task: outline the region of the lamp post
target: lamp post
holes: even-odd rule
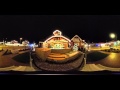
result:
[[[110,38],[117,40],[117,34],[113,33],[111,33],[110,36]]]
[[[21,43],[21,42],[23,38],[20,38],[20,45]]]
[[[6,44],[7,42],[7,37],[6,39]]]
[[[111,38],[116,40],[116,48],[117,46],[117,34],[115,33],[111,33],[110,35],[110,39]]]
[[[3,39],[3,46],[4,44],[4,37]]]

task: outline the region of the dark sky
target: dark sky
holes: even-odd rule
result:
[[[109,36],[109,32],[110,34],[112,32],[117,33],[118,40],[120,37],[119,38],[120,22],[120,15],[0,15],[0,40],[3,40],[3,38],[8,38],[8,40],[10,40],[14,39],[19,40],[20,37],[23,37],[23,39],[27,39],[31,41],[31,42],[36,41],[36,42],[40,41],[44,41],[47,38],[52,35],[52,32],[56,29],[57,29],[61,30],[63,34],[71,39],[73,36],[77,34],[78,35],[83,39],[87,40],[85,41],[96,42],[102,42],[110,40]]]

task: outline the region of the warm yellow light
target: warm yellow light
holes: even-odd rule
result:
[[[56,30],[53,32],[53,36],[49,37],[49,38],[43,42],[46,42],[52,38],[57,37],[61,37],[65,39],[70,42],[72,41],[70,40],[64,36],[62,36],[62,32],[58,30]]]
[[[21,42],[23,38],[20,38],[20,44]]]
[[[56,30],[53,32],[54,36],[59,36],[60,35],[61,37],[62,32],[58,30]]]
[[[111,53],[110,57],[109,55],[110,59],[115,59],[116,55],[115,53]]]
[[[111,38],[115,38],[116,37],[114,33],[111,33],[110,36]]]
[[[22,40],[22,38],[19,39]]]

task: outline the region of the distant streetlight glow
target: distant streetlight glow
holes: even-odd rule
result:
[[[110,38],[114,39],[115,40],[116,40],[115,44],[114,42],[114,46],[116,46],[117,48],[117,34],[115,33],[111,33],[110,36]]]
[[[116,36],[114,33],[111,33],[110,36],[110,38],[114,39]]]
[[[20,38],[20,45],[21,43],[21,42],[23,38]]]

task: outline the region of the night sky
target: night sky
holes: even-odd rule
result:
[[[57,29],[61,30],[64,36],[69,37],[70,39],[75,35],[77,34],[78,35],[87,42],[103,42],[111,40],[109,37],[109,33],[114,32],[112,33],[117,33],[117,38],[120,39],[120,32],[119,34],[120,28],[120,15],[0,15],[0,41],[4,40],[3,39],[3,38],[7,38],[7,40],[13,40],[13,39],[17,40],[21,37],[22,37],[24,41],[25,39],[29,40],[31,42],[36,41],[34,42],[43,41],[46,39],[50,36],[51,36],[53,31]]]

